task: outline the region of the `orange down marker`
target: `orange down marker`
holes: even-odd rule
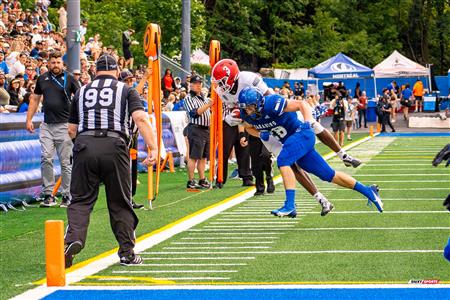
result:
[[[65,286],[66,282],[65,271],[64,246],[64,222],[61,220],[47,220],[45,223],[45,244],[46,266],[47,286]]]

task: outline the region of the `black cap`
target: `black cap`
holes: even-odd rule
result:
[[[192,76],[190,79],[190,83],[194,83],[201,82],[199,83],[203,82],[202,78],[200,76],[196,75]]]
[[[118,69],[118,65],[116,60],[113,56],[105,54],[105,55],[100,56],[96,62],[96,67],[97,71],[107,71],[116,70]]]
[[[123,81],[129,78],[133,78],[134,77],[132,73],[128,70],[123,70],[125,71],[120,72],[118,80]]]

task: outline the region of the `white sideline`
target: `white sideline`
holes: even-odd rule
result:
[[[252,189],[225,203],[221,204],[181,222],[163,231],[157,233],[137,243],[136,242],[135,250],[137,253],[141,252],[166,240],[179,233],[187,230],[222,212],[243,202],[254,195],[254,189]],[[79,281],[86,277],[99,272],[118,262],[118,256],[114,253],[91,263],[66,275],[66,284],[69,285]],[[18,300],[25,300],[40,299],[54,292],[59,289],[65,289],[60,287],[56,288],[49,288],[44,284],[16,296],[11,299]],[[342,148],[347,150],[357,146],[371,139],[371,137],[369,136],[356,142],[354,142]],[[327,160],[338,155],[335,153],[331,153],[323,157]],[[282,182],[281,177],[276,178],[274,183],[278,184]]]

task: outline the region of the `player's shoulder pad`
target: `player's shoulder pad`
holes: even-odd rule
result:
[[[287,105],[287,102],[285,98],[277,94],[273,94],[275,95],[269,95],[264,97],[264,109],[266,113],[272,116],[279,116],[283,114],[285,106]]]

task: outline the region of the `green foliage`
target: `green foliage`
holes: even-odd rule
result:
[[[198,74],[202,76],[204,76],[210,74],[211,70],[211,67],[208,65],[196,63],[195,63],[191,65],[191,69],[197,73]]]
[[[358,61],[370,67],[374,66],[394,50],[398,50],[412,59],[422,64],[433,63],[439,72],[445,74],[450,64],[450,3],[446,0],[287,0],[283,1],[267,0],[191,0],[191,49],[202,48],[207,52],[211,38],[221,41],[222,57],[234,58],[244,68],[257,69],[274,65],[289,67],[312,67],[339,52],[343,52]],[[146,26],[150,22],[160,24],[162,33],[162,51],[170,57],[181,54],[181,0],[167,1],[127,0],[129,1],[107,0],[100,1],[81,0],[82,17],[89,20],[88,37],[99,31],[104,45],[113,45],[121,52],[121,33],[130,27],[136,30],[136,34],[132,37],[141,43],[132,48],[137,64],[145,62],[142,44]],[[49,10],[50,20],[57,25],[57,10],[64,0],[57,0]],[[33,0],[23,0],[24,7],[33,7]]]

